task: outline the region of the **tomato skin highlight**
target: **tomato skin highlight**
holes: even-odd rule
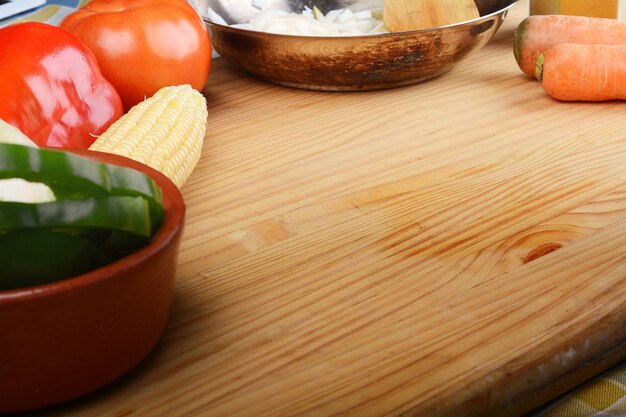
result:
[[[184,0],[92,0],[88,4],[66,17],[60,26],[78,36],[95,54],[105,77],[115,86],[121,97],[126,111],[136,104],[151,96],[164,86],[188,84],[198,91],[202,90],[208,78],[211,61],[211,42],[204,22],[194,9]]]
[[[0,118],[18,129],[39,146],[78,148],[87,149],[95,140],[95,136],[102,133],[123,114],[122,101],[114,88],[102,75],[95,57],[85,44],[75,36],[57,27],[43,23],[29,22],[0,28],[0,114]]]

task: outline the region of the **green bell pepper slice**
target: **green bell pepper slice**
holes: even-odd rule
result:
[[[114,230],[134,234],[148,238],[152,232],[152,227],[148,202],[144,197],[109,196],[108,197],[90,198],[82,200],[59,200],[51,202],[34,204],[28,203],[4,202],[0,203],[0,231],[8,231],[22,229],[68,229],[72,230],[89,229],[101,229]]]
[[[150,177],[137,170],[98,162],[84,157],[54,149],[40,149],[10,144],[0,144],[0,179],[18,178],[47,185],[55,195],[56,201],[41,203],[0,202],[0,290],[19,288],[42,284],[75,276],[115,261],[147,244],[162,222],[163,214],[161,189]]]
[[[0,290],[7,290],[44,284],[78,275],[86,272],[97,267],[94,261],[97,248],[88,240],[82,237],[48,230],[31,229],[0,234]]]
[[[54,193],[57,200],[74,200],[111,195],[120,196],[142,196],[146,198],[149,204],[151,216],[155,224],[160,224],[163,214],[161,189],[150,177],[133,169],[97,162],[81,156],[55,149],[34,148],[15,144],[0,143],[0,179],[13,178],[21,178],[28,181],[42,183],[48,186]]]

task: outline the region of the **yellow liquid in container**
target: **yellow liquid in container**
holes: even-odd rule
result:
[[[626,0],[530,0],[530,14],[554,14],[575,15],[595,17],[613,18],[618,19],[625,19],[626,7]]]

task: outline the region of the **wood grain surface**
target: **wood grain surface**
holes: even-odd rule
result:
[[[278,87],[255,79],[217,59],[205,92],[209,105],[209,126],[201,162],[183,191],[189,210],[170,325],[153,355],[122,381],[82,400],[46,411],[44,415],[89,416],[518,416],[626,358],[626,106],[622,103],[561,103],[548,98],[537,83],[520,72],[512,56],[512,33],[526,13],[528,4],[523,0],[512,9],[503,27],[488,45],[444,76],[411,87],[364,93],[322,93]]]

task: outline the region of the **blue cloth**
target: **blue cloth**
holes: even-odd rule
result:
[[[56,25],[60,23],[62,19],[77,8],[87,3],[89,0],[47,0],[47,4],[43,6],[30,10],[9,18],[0,20],[0,27],[16,22],[28,20],[29,21],[38,21]]]

